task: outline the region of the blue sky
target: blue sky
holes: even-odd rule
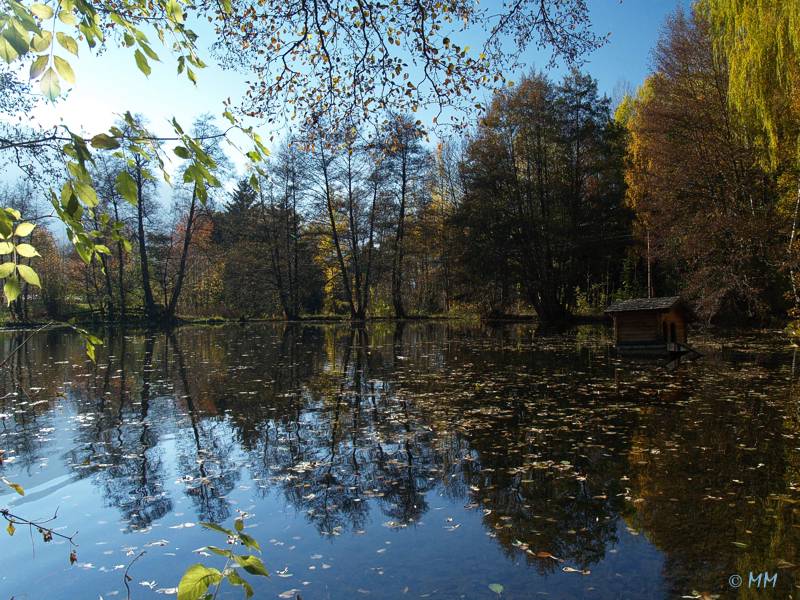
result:
[[[107,129],[115,119],[115,114],[128,110],[144,114],[158,134],[169,132],[168,120],[175,115],[184,126],[204,112],[221,115],[223,99],[230,98],[236,103],[246,90],[245,75],[223,70],[213,65],[200,72],[197,87],[175,74],[175,62],[162,50],[164,62],[153,65],[152,74],[147,79],[138,71],[130,51],[113,48],[98,56],[90,55],[84,47],[80,59],[74,62],[78,85],[64,100],[40,107],[34,116],[42,125],[51,126],[62,121],[74,129],[94,133]],[[651,50],[657,39],[665,17],[680,4],[687,6],[689,0],[589,0],[593,26],[597,34],[610,34],[607,45],[591,54],[584,68],[598,80],[601,91],[611,95],[624,83],[636,88],[649,71]],[[524,56],[527,68],[545,68],[550,53],[530,50]],[[552,74],[557,79],[562,69],[556,68]],[[244,163],[233,156],[235,163]]]

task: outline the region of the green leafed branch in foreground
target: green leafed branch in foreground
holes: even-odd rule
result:
[[[246,599],[255,595],[252,586],[244,577],[242,571],[250,575],[268,577],[269,575],[261,559],[253,554],[237,554],[231,549],[212,546],[206,546],[207,551],[225,558],[226,560],[221,570],[198,563],[191,566],[184,573],[179,583],[177,593],[178,600],[209,600],[216,597],[223,583],[227,581],[229,585],[243,588]],[[213,523],[200,523],[203,527],[227,536],[226,544],[232,548],[243,546],[249,550],[260,553],[260,547],[257,541],[245,533],[243,517],[239,516],[234,523],[234,531]],[[209,590],[213,589],[213,595]]]

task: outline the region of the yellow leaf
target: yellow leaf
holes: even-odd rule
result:
[[[16,245],[15,249],[18,254],[26,258],[31,258],[36,257],[40,255],[36,249],[32,245],[23,243]]]
[[[57,71],[62,78],[71,84],[75,84],[75,77],[74,72],[71,66],[68,61],[59,56],[53,56],[54,64]]]
[[[21,265],[17,265],[17,269],[21,277],[28,283],[37,287],[41,287],[40,280],[37,273],[29,266],[20,264]]]
[[[28,222],[24,222],[17,225],[14,234],[19,237],[25,237],[31,234],[34,229],[36,225]]]

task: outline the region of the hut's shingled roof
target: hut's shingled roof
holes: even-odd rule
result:
[[[651,311],[656,310],[661,311],[670,309],[682,301],[679,295],[670,297],[640,298],[625,300],[614,303],[605,310],[605,313],[643,311]]]

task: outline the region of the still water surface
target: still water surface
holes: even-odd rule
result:
[[[296,597],[311,599],[495,598],[500,583],[503,598],[665,599],[683,597],[790,598],[800,594],[800,405],[793,350],[779,334],[761,333],[698,342],[707,356],[670,372],[656,363],[625,361],[615,357],[604,327],[586,327],[561,335],[538,333],[532,324],[500,327],[421,323],[369,327],[260,325],[182,328],[172,333],[112,332],[92,365],[75,335],[59,331],[35,336],[0,376],[0,474],[26,488],[25,498],[2,490],[0,506],[32,518],[50,517],[58,507],[57,530],[76,535],[78,562],[70,567],[67,543],[31,541],[27,530],[0,537],[0,599],[125,599],[123,570],[136,554],[147,551],[131,568],[133,599],[170,598],[185,567],[199,561],[221,567],[202,547],[226,541],[197,525],[204,520],[230,525],[240,510],[247,513],[248,532],[259,540],[271,578],[253,581],[258,598]],[[748,572],[778,574],[774,590],[731,590],[728,577]],[[4,334],[4,353],[22,338]],[[220,598],[242,598],[238,591],[220,594]]]

